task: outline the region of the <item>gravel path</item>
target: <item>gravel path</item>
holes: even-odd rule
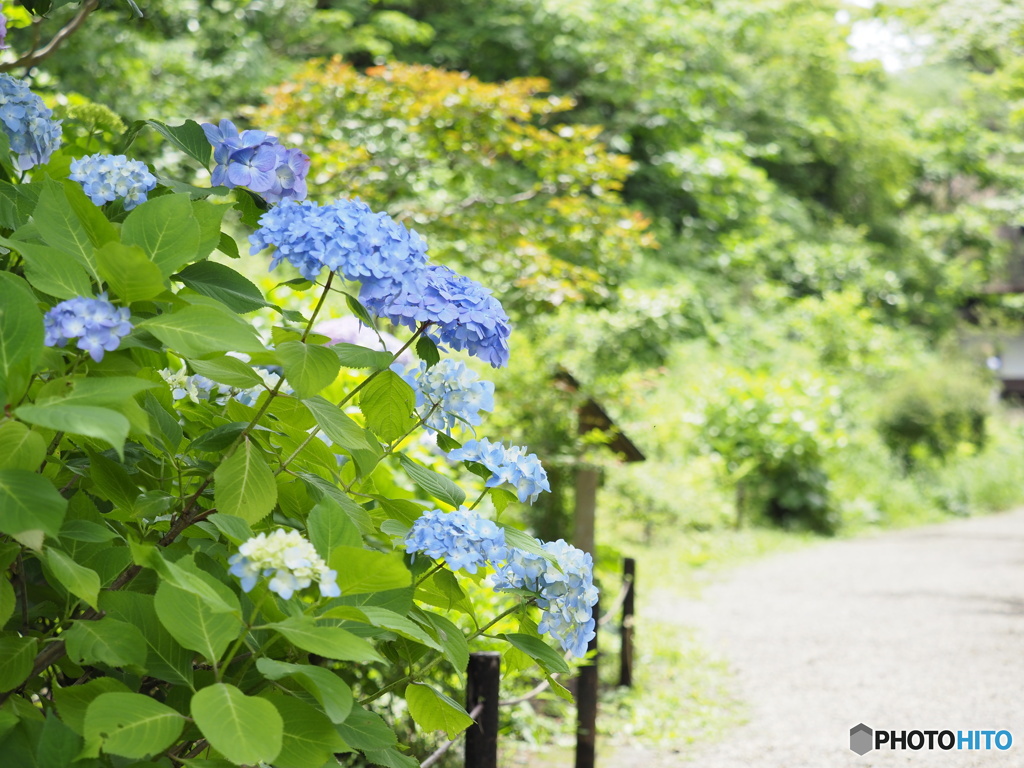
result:
[[[672,755],[641,749],[622,752],[605,765],[627,768],[698,765],[702,768],[828,768],[835,766],[1024,766],[1024,510],[852,540],[830,542],[800,551],[777,555],[738,569],[705,590],[699,600],[683,601],[666,592],[653,594],[645,609],[694,628],[713,651],[726,659],[735,673],[736,694],[746,705],[750,721],[724,734],[720,741]],[[860,722],[882,730],[1008,729],[1015,740],[1009,751],[872,751],[862,757],[849,751],[849,729]]]

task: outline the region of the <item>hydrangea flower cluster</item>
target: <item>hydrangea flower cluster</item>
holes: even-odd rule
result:
[[[94,361],[101,362],[105,353],[117,349],[122,338],[132,331],[133,325],[129,322],[130,314],[128,308],[117,308],[107,300],[104,292],[94,299],[82,297],[62,301],[44,315],[45,341],[46,346],[64,347],[69,340],[78,339],[77,346],[80,350],[86,351]]]
[[[186,366],[176,372],[172,372],[168,369],[163,369],[158,372],[172,390],[172,398],[176,401],[188,399],[197,404],[202,399],[208,399],[210,392],[219,385],[209,378],[196,374],[188,374]]]
[[[123,200],[124,210],[130,210],[147,200],[148,193],[154,189],[157,183],[157,179],[143,162],[129,159],[123,155],[94,154],[71,161],[69,178],[82,184],[85,193],[95,205],[99,206],[119,198]]]
[[[504,560],[507,554],[504,530],[491,521],[481,517],[469,509],[463,507],[451,512],[444,512],[438,509],[428,511],[416,520],[405,540],[406,551],[410,553],[421,552],[427,556],[436,559],[443,558],[452,570],[464,570],[474,575],[478,568]]]
[[[511,330],[508,317],[500,303],[479,283],[440,265],[430,265],[420,272],[407,275],[400,292],[381,290],[382,286],[365,286],[359,297],[369,310],[380,317],[386,317],[396,324],[415,329],[424,323],[432,324],[427,332],[434,340],[488,361],[495,368],[504,366],[509,360],[508,340]]]
[[[207,123],[201,124],[207,139],[213,147],[216,165],[211,180],[215,186],[246,187],[262,195],[268,202],[278,203],[284,200],[304,200],[307,194],[306,176],[310,165],[310,158],[296,148],[286,148],[280,144],[278,138],[258,130],[247,130],[240,132],[230,120],[222,119],[218,125]]]
[[[6,16],[0,11],[0,50],[4,50],[10,48],[10,46],[6,44],[6,38],[8,31],[7,27],[8,21]]]
[[[496,590],[523,589],[539,593],[537,604],[544,611],[538,630],[555,638],[564,650],[576,657],[584,657],[589,642],[595,635],[595,623],[593,608],[598,598],[598,591],[593,582],[593,563],[591,555],[562,540],[541,544],[552,560],[512,547],[505,563],[496,566],[493,581]]]
[[[402,377],[415,391],[417,409],[428,431],[449,434],[458,422],[475,426],[481,424],[482,418],[479,412],[493,410],[494,383],[480,379],[477,374],[460,361],[445,359],[430,367],[424,362],[406,371]]]
[[[0,122],[9,139],[11,150],[18,155],[17,163],[19,170],[26,170],[49,161],[51,154],[60,147],[62,133],[60,120],[52,120],[52,111],[45,106],[41,98],[30,90],[27,84],[6,74],[0,74]]]
[[[501,442],[491,443],[486,437],[479,440],[469,440],[462,447],[448,453],[450,459],[458,461],[468,461],[481,463],[493,474],[486,482],[486,487],[497,487],[507,483],[515,487],[519,501],[533,503],[539,496],[541,492],[550,492],[550,487],[546,472],[537,456],[526,452],[525,448],[518,446],[505,447]]]
[[[275,388],[281,380],[282,369],[276,366],[269,368],[256,367],[252,369],[263,379],[264,386],[258,385],[248,389],[236,391],[232,397],[244,405],[255,406],[260,395],[267,391]],[[293,389],[286,383],[278,390],[280,394],[293,394]]]
[[[340,597],[340,590],[336,582],[337,572],[329,568],[316,551],[312,544],[296,530],[277,529],[269,534],[261,533],[243,543],[238,552],[229,558],[230,573],[240,579],[243,591],[248,592],[252,590],[260,577],[269,578],[268,588],[284,599],[289,599],[294,593],[310,586],[314,580],[318,582],[321,595],[327,597]]]

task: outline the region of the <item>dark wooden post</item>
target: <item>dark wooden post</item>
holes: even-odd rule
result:
[[[596,724],[598,704],[598,637],[596,633],[588,646],[588,652],[594,652],[589,663],[579,668],[576,693],[578,717],[575,768],[594,768],[596,752]],[[595,618],[600,616],[599,602],[592,611]]]
[[[483,703],[483,708],[475,723],[467,731],[465,746],[465,768],[497,768],[498,715],[500,679],[500,652],[477,652],[471,653],[467,673],[467,696],[466,709],[471,712],[478,703]]]
[[[625,592],[622,609],[620,666],[619,685],[629,687],[633,685],[634,627],[636,561],[632,558],[624,558],[623,565],[623,577],[625,585]]]

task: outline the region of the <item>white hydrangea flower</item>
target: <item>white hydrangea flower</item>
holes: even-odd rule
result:
[[[260,576],[269,577],[268,588],[284,599],[289,599],[294,593],[310,586],[313,581],[318,581],[322,597],[338,597],[341,592],[336,582],[337,572],[329,568],[310,543],[296,530],[277,529],[269,534],[261,533],[243,543],[238,552],[229,559],[230,573],[240,578],[243,591],[248,592],[253,589]]]

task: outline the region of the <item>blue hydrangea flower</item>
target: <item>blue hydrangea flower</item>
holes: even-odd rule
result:
[[[208,399],[213,389],[221,386],[209,378],[196,374],[189,374],[184,364],[178,372],[173,372],[168,369],[163,369],[158,372],[171,388],[173,401],[188,399],[195,403]]]
[[[537,605],[544,611],[537,630],[555,638],[565,651],[578,658],[585,655],[588,644],[595,634],[595,623],[593,608],[598,598],[598,591],[593,583],[593,563],[591,555],[561,540],[540,545],[550,558],[529,553],[517,548],[510,548],[506,562],[496,565],[492,581],[496,590],[523,589],[538,593]]]
[[[421,271],[406,274],[399,291],[392,285],[364,284],[359,298],[367,308],[379,317],[386,317],[395,323],[414,329],[425,323],[430,323],[428,333],[434,340],[485,360],[496,368],[504,366],[509,360],[508,340],[511,330],[508,317],[501,305],[482,285],[443,266],[431,265]]]
[[[433,559],[444,559],[449,568],[475,574],[480,566],[505,561],[507,553],[504,530],[491,521],[481,517],[469,509],[464,507],[451,512],[444,512],[438,509],[428,511],[415,521],[405,540],[406,551],[410,553],[422,553]]]
[[[201,125],[214,150],[215,167],[211,180],[213,185],[232,188],[242,186],[260,194],[269,202],[276,203],[286,200],[303,200],[307,193],[306,177],[310,163],[309,157],[297,149],[283,147],[277,138],[259,130],[247,130],[240,132],[230,120],[222,119],[219,124],[205,123]]]
[[[505,447],[502,443],[491,443],[486,437],[479,440],[469,440],[461,448],[451,451],[448,455],[451,460],[478,462],[492,472],[492,476],[486,482],[486,487],[498,487],[506,483],[515,487],[519,501],[533,503],[542,492],[550,492],[550,487],[545,470],[535,454],[528,454],[525,448],[518,446]]]
[[[11,150],[18,156],[17,165],[20,170],[26,170],[49,161],[51,154],[60,147],[62,133],[60,120],[52,120],[52,111],[45,106],[41,98],[30,90],[27,84],[6,74],[0,74],[0,123],[9,138]]]
[[[99,206],[119,198],[123,200],[125,210],[130,210],[147,200],[148,193],[154,189],[157,183],[157,179],[143,162],[129,159],[123,155],[112,155],[94,154],[71,161],[69,178],[82,184],[85,193],[95,205]]]
[[[46,346],[64,347],[69,340],[77,339],[77,348],[87,352],[94,361],[100,362],[105,353],[118,348],[121,338],[130,333],[133,327],[129,321],[130,313],[127,308],[117,308],[107,300],[105,292],[95,299],[80,297],[60,302],[44,315],[45,341]]]
[[[382,286],[382,290],[396,290],[408,273],[420,271],[426,264],[426,244],[418,234],[393,221],[386,213],[375,213],[364,203],[358,200],[340,200],[332,204],[321,206],[314,202],[284,202],[263,214],[259,219],[260,227],[249,239],[252,255],[269,246],[276,249],[270,267],[271,271],[285,259],[294,266],[309,280],[315,280],[324,268],[339,272],[347,279]]]
[[[416,393],[416,407],[428,431],[450,433],[457,423],[478,426],[482,420],[479,411],[493,411],[494,383],[480,380],[477,374],[460,361],[446,359],[428,368],[425,362],[407,370],[402,376]]]
[[[337,572],[329,568],[316,551],[311,543],[295,530],[276,529],[269,534],[261,533],[240,545],[238,552],[229,558],[229,573],[239,578],[244,592],[252,591],[260,577],[269,578],[268,589],[287,600],[296,592],[310,586],[314,580],[318,582],[321,594],[326,597],[340,597],[340,590],[336,582]]]

